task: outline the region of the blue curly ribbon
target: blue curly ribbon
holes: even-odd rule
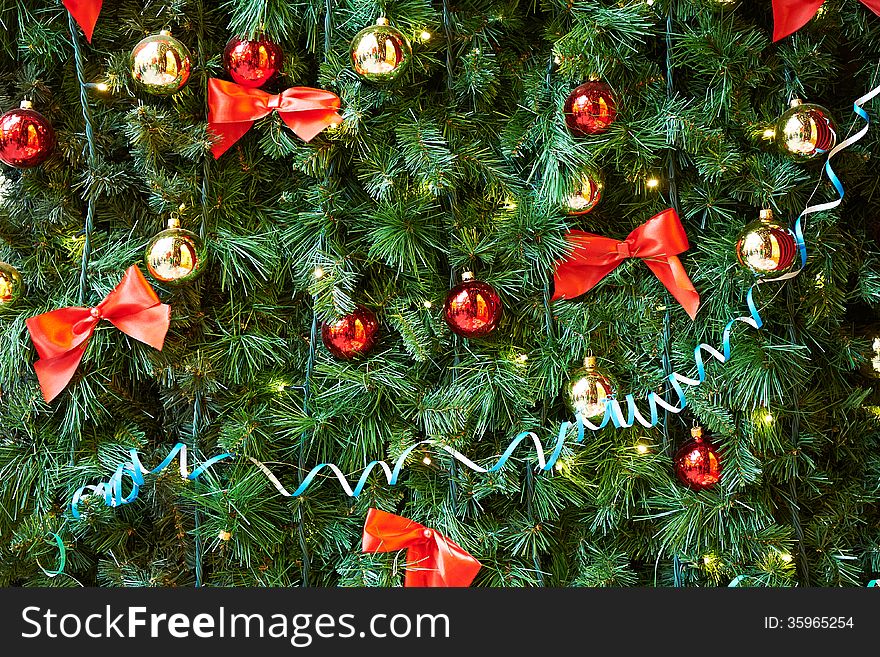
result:
[[[146,469],[141,462],[135,448],[129,449],[130,461],[119,465],[110,480],[94,485],[81,486],[75,493],[71,502],[71,513],[74,518],[80,519],[79,504],[85,497],[100,496],[107,506],[114,507],[130,504],[138,498],[140,488],[145,482],[144,475],[159,473],[169,466],[176,456],[180,455],[179,470],[182,478],[186,480],[194,480],[217,462],[232,457],[230,452],[211,457],[191,472],[188,472],[187,446],[178,442],[171,451],[159,465],[151,470]],[[131,490],[126,496],[123,492],[123,477],[131,478]],[[86,491],[92,492],[86,496]]]
[[[746,299],[749,314],[731,319],[723,331],[721,352],[707,343],[700,343],[694,350],[697,379],[674,372],[668,375],[667,380],[678,399],[672,404],[658,394],[650,391],[645,398],[649,408],[648,418],[640,411],[632,393],[624,397],[626,408],[625,417],[620,403],[612,396],[607,398],[603,418],[597,426],[578,413],[575,422],[565,421],[561,424],[553,450],[547,459],[542,442],[533,431],[523,431],[514,438],[492,467],[484,468],[450,446],[431,439],[420,441],[404,450],[390,466],[386,461],[374,460],[367,464],[353,488],[342,471],[335,463],[327,462],[314,466],[295,490],[290,493],[265,464],[251,457],[247,457],[270,481],[281,495],[295,497],[301,496],[325,469],[330,471],[348,496],[359,497],[376,467],[383,472],[389,486],[396,485],[407,459],[420,445],[432,445],[446,452],[466,467],[478,473],[494,473],[503,468],[523,442],[530,440],[535,448],[538,470],[549,471],[561,457],[570,428],[577,427],[576,444],[583,442],[587,430],[596,431],[611,424],[616,428],[629,428],[637,422],[649,429],[659,423],[659,407],[673,413],[680,413],[688,404],[682,384],[692,387],[701,385],[707,378],[703,351],[723,364],[730,359],[732,352],[730,337],[735,323],[740,322],[759,330],[764,326],[754,298],[754,291],[760,285],[770,282],[779,282],[796,277],[806,265],[807,255],[802,222],[808,215],[838,207],[844,198],[844,187],[831,166],[831,160],[836,154],[864,137],[870,126],[870,117],[861,106],[880,93],[879,85],[853,103],[854,113],[866,123],[859,131],[830,150],[823,169],[838,194],[838,198],[822,204],[808,206],[795,221],[793,231],[800,258],[800,266],[797,270],[773,279],[759,279],[747,290]],[[235,455],[226,453],[210,458],[191,473],[187,472],[187,454],[185,445],[179,442],[156,468],[148,471],[141,463],[134,448],[130,450],[130,461],[119,466],[113,476],[106,482],[80,487],[73,496],[71,510],[74,518],[80,518],[78,507],[82,500],[93,495],[102,497],[107,506],[115,507],[133,502],[137,497],[145,475],[161,472],[180,454],[180,472],[183,479],[194,480],[215,463]],[[132,490],[125,496],[122,483],[124,477],[131,478]],[[741,580],[737,577],[731,585],[736,586]]]
[[[52,570],[48,570],[41,565],[37,559],[37,564],[46,576],[53,578],[64,573],[66,562],[66,548],[62,539],[56,532],[49,532],[49,536],[53,537],[56,545],[59,551],[58,564],[56,569]]]

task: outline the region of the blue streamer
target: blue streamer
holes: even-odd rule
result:
[[[132,503],[137,499],[140,488],[145,482],[144,475],[159,473],[169,466],[179,453],[179,470],[183,479],[194,480],[219,461],[233,457],[229,452],[212,457],[189,473],[187,466],[187,446],[182,443],[177,443],[168,455],[158,466],[151,470],[146,469],[141,462],[135,448],[129,449],[130,461],[119,465],[108,481],[93,485],[82,486],[74,494],[71,504],[71,513],[74,518],[80,519],[79,504],[85,497],[100,496],[107,506],[114,507]],[[123,494],[123,477],[130,477],[132,489],[127,496]],[[86,496],[86,491],[92,492]]]
[[[313,467],[295,490],[290,493],[265,464],[251,457],[246,457],[262,471],[281,494],[288,497],[303,495],[315,479],[326,469],[336,477],[345,493],[351,497],[359,497],[376,467],[383,472],[389,486],[396,485],[407,459],[420,445],[432,445],[446,452],[469,469],[479,473],[493,473],[502,469],[522,444],[530,440],[535,449],[538,470],[548,471],[559,461],[572,426],[577,428],[576,444],[583,443],[587,430],[596,431],[611,424],[616,428],[629,428],[637,422],[649,429],[659,423],[659,407],[673,413],[679,413],[687,407],[687,397],[681,384],[692,387],[701,385],[707,378],[704,352],[724,364],[732,355],[731,335],[735,324],[740,322],[759,330],[764,324],[754,299],[755,288],[769,282],[780,282],[797,276],[807,264],[807,252],[803,231],[803,219],[811,214],[839,207],[844,197],[844,187],[831,166],[831,160],[836,154],[864,137],[870,125],[870,117],[861,106],[880,93],[880,84],[853,103],[854,113],[866,123],[859,131],[830,150],[823,169],[838,194],[838,198],[822,204],[808,206],[795,221],[793,230],[800,258],[800,268],[775,279],[759,280],[748,289],[746,296],[748,315],[731,319],[723,330],[721,352],[705,342],[693,349],[697,378],[688,377],[675,372],[668,375],[667,380],[678,400],[671,403],[653,391],[644,397],[649,407],[648,418],[639,409],[633,395],[628,393],[624,398],[626,409],[625,417],[620,403],[612,396],[606,399],[605,412],[598,426],[578,414],[575,422],[565,421],[561,424],[553,450],[547,459],[542,442],[533,431],[520,432],[510,443],[494,465],[486,469],[451,447],[434,440],[423,440],[405,449],[395,461],[393,467],[384,461],[374,460],[367,464],[353,488],[342,471],[335,463],[325,462]],[[141,463],[135,449],[130,450],[130,461],[120,465],[108,481],[79,488],[73,496],[71,510],[74,518],[80,518],[79,505],[84,498],[94,496],[101,497],[107,506],[114,507],[132,503],[137,498],[146,474],[155,474],[167,468],[179,453],[181,476],[188,480],[194,480],[216,463],[235,455],[226,453],[210,458],[191,472],[187,472],[186,446],[179,442],[156,468],[148,471]],[[130,478],[132,489],[126,496],[123,492],[123,478]],[[742,580],[736,577],[730,586],[737,586]]]
[[[49,536],[53,538],[56,546],[59,552],[57,569],[49,570],[43,567],[37,559],[37,564],[46,576],[53,578],[64,573],[66,564],[66,548],[62,539],[56,532],[49,532]]]

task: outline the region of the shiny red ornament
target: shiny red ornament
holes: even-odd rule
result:
[[[238,38],[233,38],[226,45],[223,56],[223,64],[234,82],[248,88],[258,88],[270,81],[281,68],[283,60],[283,52],[277,44],[265,38],[261,38],[250,40]]]
[[[321,335],[323,343],[332,354],[339,359],[348,360],[368,353],[373,347],[379,336],[379,323],[375,313],[359,305],[352,313],[343,317],[331,324],[323,323],[321,329]]]
[[[55,132],[48,120],[39,113],[31,109],[31,103],[23,100],[20,108],[11,110],[0,116],[0,161],[17,168],[28,168],[40,165],[52,154],[56,143]]]
[[[596,80],[587,82],[574,89],[566,100],[564,107],[565,120],[570,132],[575,136],[585,136],[602,134],[607,131],[616,118],[617,113],[615,96],[611,86],[604,82]]]
[[[495,330],[502,316],[502,307],[500,297],[492,286],[485,282],[473,280],[471,272],[465,272],[462,283],[452,289],[447,296],[444,306],[444,318],[452,331],[460,336],[468,338],[476,338],[483,337]]]
[[[685,485],[694,490],[702,490],[710,488],[719,482],[721,477],[721,463],[719,455],[714,446],[707,439],[702,436],[702,430],[698,427],[692,430],[692,438],[679,448],[674,458],[675,473],[679,480]]]

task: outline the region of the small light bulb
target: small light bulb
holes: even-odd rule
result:
[[[776,134],[776,133],[774,128],[768,128],[763,131],[763,137],[768,140],[774,139]]]
[[[763,419],[766,424],[771,424],[774,422],[774,418],[770,411],[768,410],[767,410],[764,415]]]
[[[555,55],[554,58],[554,63],[558,65],[561,63],[561,58],[559,55]]]
[[[218,535],[218,539],[222,540],[223,541],[227,541],[231,540],[231,532],[230,532],[226,530],[221,530]]]
[[[426,30],[424,30],[420,33],[420,37],[423,42],[428,41],[431,37],[431,33]]]
[[[521,363],[525,363],[528,359],[528,355],[524,353],[517,356],[517,360]]]
[[[109,85],[103,82],[98,82],[100,83],[95,83],[94,88],[96,90],[100,92],[107,92],[109,89]]]
[[[423,464],[429,467],[432,463],[432,459],[428,456],[426,455],[422,460]]]
[[[562,460],[559,460],[555,465],[555,470],[558,472],[562,472],[564,468],[564,464]]]
[[[432,307],[432,304],[430,300],[424,300],[423,303],[424,308],[429,309]]]
[[[703,556],[703,561],[705,566],[711,566],[715,559],[716,558],[712,555],[707,554]]]
[[[660,183],[659,179],[655,178],[656,177],[651,177],[646,180],[646,186],[650,189],[654,189],[658,187]]]
[[[636,445],[636,449],[639,454],[646,454],[649,450],[649,449],[648,445],[642,442],[640,442]]]
[[[314,279],[315,278],[319,278],[323,277],[324,273],[324,271],[320,266],[316,266],[313,272]]]
[[[780,558],[783,562],[788,563],[789,563],[793,560],[793,556],[789,553],[780,553]]]
[[[653,6],[654,4],[654,0],[646,0],[646,4],[649,6]]]

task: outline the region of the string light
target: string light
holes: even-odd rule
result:
[[[423,42],[428,40],[432,37],[431,33],[425,30],[424,30],[420,33],[420,37]]]
[[[775,138],[776,133],[774,128],[770,127],[771,128],[768,128],[763,131],[763,135],[764,139],[771,140]]]
[[[320,278],[324,276],[324,271],[320,266],[316,266],[313,272],[314,279],[315,278]]]
[[[223,541],[227,541],[231,540],[231,532],[230,532],[226,530],[221,530],[218,535],[218,539]]]
[[[521,363],[525,363],[528,359],[528,355],[524,353],[517,356],[517,360]]]
[[[432,460],[429,455],[428,457],[427,455],[422,459],[422,463],[427,466],[429,466],[432,464]]]
[[[655,189],[659,186],[660,182],[656,177],[651,177],[646,180],[646,186],[650,189]]]
[[[561,57],[558,55],[554,55],[554,62],[557,66],[558,65],[561,63]]]
[[[650,447],[648,443],[641,439],[635,446],[635,448],[638,453],[643,455],[648,453],[650,451]]]
[[[762,419],[766,424],[771,425],[774,421],[774,417],[770,411],[771,410],[767,409],[764,414]]]
[[[423,307],[427,309],[430,309],[432,306],[432,304],[430,300],[424,300],[423,303]]]
[[[713,555],[709,554],[703,556],[703,562],[706,567],[710,567],[715,563],[716,559],[717,558]]]
[[[779,557],[782,561],[786,563],[790,563],[793,559],[793,555],[789,553],[780,553]]]
[[[555,470],[560,473],[564,470],[565,466],[562,460],[560,458],[555,465]]]

